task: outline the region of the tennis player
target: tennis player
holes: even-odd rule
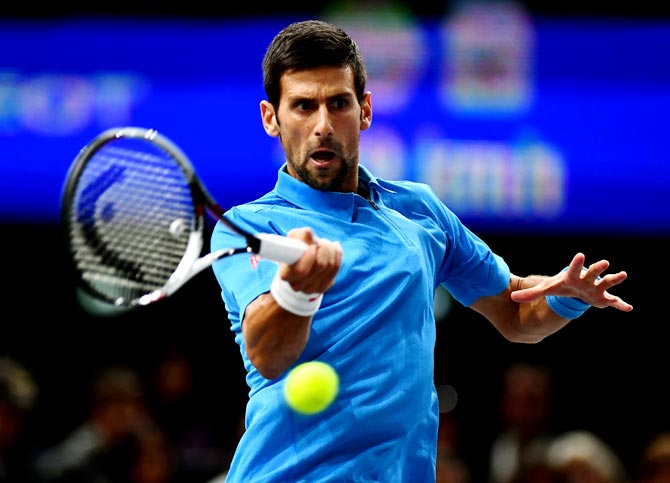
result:
[[[247,373],[246,380],[250,389],[245,418],[246,429],[238,445],[226,481],[230,483],[325,482],[434,483],[438,418],[438,403],[433,376],[436,333],[433,298],[440,284],[459,302],[486,317],[505,338],[513,342],[536,343],[562,328],[592,306],[630,312],[634,307],[607,291],[627,279],[625,271],[606,275],[609,264],[605,259],[585,266],[585,255],[577,253],[566,268],[553,276],[519,276],[510,272],[509,266],[451,212],[425,184],[376,178],[359,160],[359,135],[372,125],[372,96],[366,89],[366,69],[358,46],[343,30],[325,22],[308,20],[287,25],[270,43],[262,63],[266,99],[260,103],[261,119],[267,134],[280,140],[287,162],[279,170],[275,188],[261,198],[229,210],[228,217],[251,232],[277,233],[305,241],[310,247],[292,266],[251,257],[233,257],[213,267]],[[295,413],[283,402],[282,391],[286,372],[297,363],[320,359],[333,366],[340,376],[340,395],[325,411],[309,417]],[[212,249],[233,246],[237,237],[219,223],[211,237]]]

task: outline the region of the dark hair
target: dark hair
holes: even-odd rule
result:
[[[139,375],[135,370],[128,366],[120,365],[111,365],[104,368],[95,376],[92,387],[93,395],[93,401],[97,404],[105,404],[121,402],[128,402],[141,401],[144,396],[143,391],[143,384]]]
[[[6,403],[17,409],[26,411],[32,409],[36,402],[38,391],[36,382],[31,372],[21,363],[8,356],[0,357],[0,403]]]
[[[280,92],[280,81],[282,76],[286,71],[295,69],[299,70],[325,66],[343,67],[347,66],[351,67],[354,75],[354,86],[357,98],[360,102],[364,96],[367,79],[366,67],[361,53],[358,46],[352,38],[341,28],[326,22],[318,20],[307,20],[290,24],[278,33],[269,45],[263,60],[263,79],[265,92],[268,100],[275,107],[279,106]]]

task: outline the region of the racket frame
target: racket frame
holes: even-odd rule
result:
[[[62,193],[61,217],[69,231],[75,195],[79,181],[88,161],[104,146],[117,139],[136,139],[149,141],[176,161],[180,166],[193,199],[194,213],[193,224],[185,251],[177,267],[163,286],[134,300],[127,300],[123,298],[112,300],[86,283],[83,288],[91,295],[113,305],[131,308],[135,306],[147,305],[171,296],[188,281],[221,258],[240,253],[253,253],[280,262],[293,263],[299,258],[306,247],[305,243],[275,234],[253,234],[243,229],[225,217],[225,211],[215,200],[198,177],[192,163],[183,151],[172,141],[154,129],[130,126],[111,128],[103,131],[82,148],[69,168]],[[204,244],[205,211],[245,239],[245,245],[212,251],[200,257]]]

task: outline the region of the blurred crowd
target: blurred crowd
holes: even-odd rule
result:
[[[177,346],[170,346],[148,374],[125,364],[110,364],[96,371],[88,389],[87,409],[75,424],[55,436],[44,437],[35,423],[35,413],[40,401],[40,389],[33,374],[22,361],[7,355],[0,357],[0,483],[222,483],[236,442],[244,430],[242,416],[236,414],[234,424],[226,426],[228,434],[220,434],[222,426],[202,410],[194,383],[193,367],[188,354]],[[488,482],[475,481],[474,472],[461,444],[461,428],[451,405],[442,413],[438,440],[437,483],[670,483],[670,430],[666,424],[641,445],[643,449],[632,464],[625,465],[621,457],[603,437],[589,429],[573,428],[556,431],[552,426],[552,372],[544,366],[528,362],[515,362],[505,369],[500,384],[498,426],[489,447],[487,468]],[[222,412],[220,417],[231,418],[230,414]]]
[[[670,429],[667,421],[659,422],[659,430],[653,434],[649,441],[642,442],[643,450],[632,465],[624,465],[622,458],[602,436],[589,429],[575,428],[557,430],[552,424],[552,416],[555,409],[553,402],[553,374],[548,368],[540,364],[523,361],[513,363],[503,371],[503,378],[500,385],[498,427],[489,448],[486,483],[670,483]],[[438,448],[438,474],[437,483],[482,483],[473,479],[458,439],[458,429],[452,415],[443,413]]]
[[[40,407],[40,392],[36,379],[23,363],[10,356],[0,357],[0,483],[202,483],[218,476],[227,468],[238,434],[223,434],[221,422],[213,421],[196,389],[194,369],[188,354],[177,346],[170,346],[148,372],[126,363],[110,363],[94,370],[83,411],[70,427],[60,432],[46,431],[46,427],[64,427],[54,421],[45,421],[42,413],[48,412],[49,418],[57,418],[60,411]],[[65,393],[60,395],[64,400],[63,405],[82,406],[66,399],[73,396]]]

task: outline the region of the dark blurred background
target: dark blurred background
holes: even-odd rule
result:
[[[90,410],[90,384],[99,369],[118,362],[132,366],[148,381],[169,350],[179,348],[191,361],[196,390],[192,409],[216,434],[224,453],[234,446],[247,392],[239,356],[213,276],[207,271],[166,302],[123,316],[94,316],[79,305],[59,224],[60,193],[69,165],[79,149],[101,130],[121,124],[159,128],[187,152],[216,198],[226,207],[252,199],[272,188],[281,156],[275,143],[262,130],[257,103],[263,98],[260,63],[267,43],[289,21],[318,16],[341,23],[358,41],[368,62],[375,117],[372,129],[363,135],[361,161],[379,176],[410,178],[426,182],[520,274],[556,273],[580,250],[589,262],[608,258],[612,271],[627,270],[630,279],[612,291],[636,306],[632,313],[592,309],[561,332],[534,346],[511,345],[475,314],[446,299],[437,319],[436,383],[457,389],[458,403],[452,412],[460,426],[463,451],[477,482],[485,481],[489,447],[501,424],[497,406],[504,369],[514,361],[530,361],[549,366],[555,378],[553,422],[558,431],[584,427],[604,437],[632,472],[649,437],[668,428],[667,351],[670,342],[663,279],[669,268],[667,249],[670,238],[670,165],[667,153],[667,113],[670,108],[670,18],[664,2],[349,2],[313,3],[289,1],[261,6],[252,2],[187,2],[169,6],[161,1],[130,2],[49,4],[37,8],[25,1],[0,4],[0,244],[7,261],[0,354],[20,360],[35,377],[40,392],[29,428],[32,447],[42,448],[61,440]]]

